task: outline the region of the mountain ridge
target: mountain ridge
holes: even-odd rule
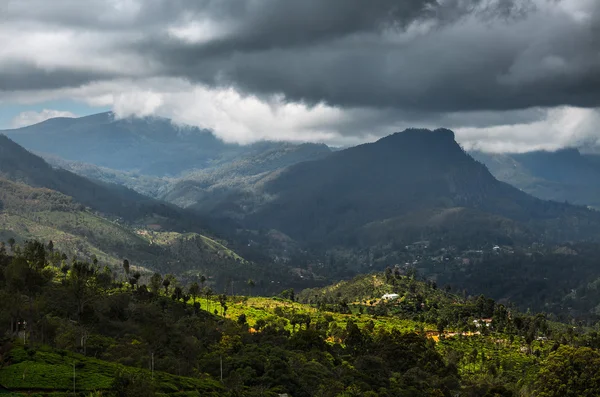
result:
[[[539,198],[572,203],[600,208],[600,162],[598,162],[597,155],[581,153],[580,149],[572,147],[553,151],[536,151],[525,153],[507,153],[497,154],[474,151],[469,153],[475,158],[486,165],[490,171],[495,177]]]
[[[248,213],[249,223],[255,227],[273,228],[303,239],[310,235],[317,240],[332,234],[343,233],[369,223],[431,208],[467,207],[524,223],[548,221],[561,218],[566,222],[571,217],[590,217],[594,219],[599,216],[582,208],[559,203],[543,201],[528,195],[505,183],[495,179],[485,166],[468,155],[455,140],[452,131],[446,129],[430,130],[409,129],[383,138],[374,143],[365,144],[333,153],[325,158],[288,167],[264,186],[264,193],[274,197],[270,202],[252,209]],[[573,236],[582,234],[575,227]]]

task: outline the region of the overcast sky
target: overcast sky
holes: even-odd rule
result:
[[[600,0],[197,0],[0,0],[0,128],[21,126],[58,116],[77,116],[111,109],[119,117],[155,115],[172,118],[174,122],[208,128],[225,140],[245,143],[262,139],[317,140],[338,146],[371,140],[408,127],[447,127],[457,131],[457,139],[466,146],[496,151],[518,151],[597,143],[600,133]]]

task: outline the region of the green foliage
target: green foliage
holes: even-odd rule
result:
[[[327,287],[297,294],[302,303],[290,299],[291,290],[285,293],[286,298],[245,297],[216,294],[194,282],[186,286],[171,275],[151,277],[149,290],[141,277],[128,288],[94,263],[73,260],[63,273],[62,253],[43,244],[33,241],[14,246],[13,252],[0,254],[0,325],[9,337],[7,345],[0,344],[0,384],[17,392],[68,393],[72,390],[128,396],[174,395],[255,396],[283,393],[301,397],[351,395],[511,396],[536,390],[537,395],[551,395],[545,385],[555,385],[552,389],[581,391],[577,395],[595,395],[596,374],[578,363],[598,361],[599,335],[547,322],[544,315],[524,315],[484,297],[459,298],[428,282],[420,281],[391,269]],[[378,298],[379,293],[398,293],[397,299],[383,301]],[[490,326],[472,322],[491,315]]]
[[[540,370],[535,383],[535,395],[541,397],[590,397],[600,395],[600,373],[598,369],[600,365],[600,352],[586,347],[577,348],[569,346],[561,346],[558,350],[552,353],[541,366]]]

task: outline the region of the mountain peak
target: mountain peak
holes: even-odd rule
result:
[[[380,139],[378,142],[382,142],[396,140],[409,140],[435,141],[442,141],[446,142],[451,141],[455,141],[455,135],[453,131],[445,128],[439,128],[434,130],[418,128],[408,128],[403,131],[394,133],[385,137]]]

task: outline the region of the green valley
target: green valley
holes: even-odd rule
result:
[[[15,396],[37,394],[43,395],[126,396],[152,395],[197,396],[274,396],[287,393],[294,396],[517,396],[558,395],[548,388],[549,381],[562,388],[561,371],[572,371],[570,360],[599,360],[596,348],[600,347],[597,330],[548,321],[544,315],[527,315],[485,297],[459,297],[432,283],[393,271],[362,276],[352,280],[295,294],[290,288],[275,297],[252,297],[254,283],[247,283],[247,296],[219,294],[203,284],[181,284],[177,279],[156,273],[147,281],[124,283],[100,263],[93,264],[66,258],[70,265],[66,272],[59,269],[62,253],[36,242],[0,248],[0,325],[6,333],[0,344],[0,385]],[[574,390],[598,391],[593,374],[584,373],[570,388]]]

